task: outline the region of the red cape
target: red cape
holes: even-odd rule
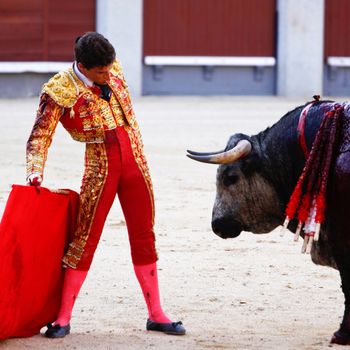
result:
[[[42,187],[40,189],[30,186],[13,185],[0,225],[0,340],[12,337],[26,337],[39,333],[40,329],[48,323],[54,321],[57,315],[60,304],[63,278],[63,272],[61,260],[65,251],[69,237],[74,229],[79,200],[78,194],[70,190],[63,190],[65,193],[56,193]]]

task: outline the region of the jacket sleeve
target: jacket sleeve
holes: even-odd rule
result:
[[[32,174],[37,174],[43,177],[43,173],[49,147],[51,144],[53,136],[59,120],[64,111],[64,108],[55,103],[53,99],[45,93],[41,95],[38,109],[36,119],[27,143],[26,153],[27,167],[27,177]]]

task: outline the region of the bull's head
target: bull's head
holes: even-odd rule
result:
[[[243,134],[234,134],[230,139],[224,151],[203,153],[188,151],[187,157],[201,162],[215,164],[220,164],[217,173],[217,192],[212,217],[212,229],[219,236],[223,238],[232,238],[238,236],[243,230],[258,233],[267,233],[279,225],[283,216],[281,211],[277,194],[270,181],[268,181],[264,175],[264,168],[268,163],[261,154],[260,148],[258,142]]]

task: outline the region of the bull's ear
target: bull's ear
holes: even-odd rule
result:
[[[252,144],[252,148],[250,154],[243,159],[242,160],[242,164],[241,168],[243,173],[247,176],[249,176],[256,172],[260,170],[262,166],[261,157],[259,153],[256,148],[256,146],[253,141]]]

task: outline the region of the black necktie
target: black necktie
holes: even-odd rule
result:
[[[111,89],[108,84],[101,85],[96,83],[94,84],[99,87],[101,89],[101,93],[100,97],[109,102],[111,97]]]

